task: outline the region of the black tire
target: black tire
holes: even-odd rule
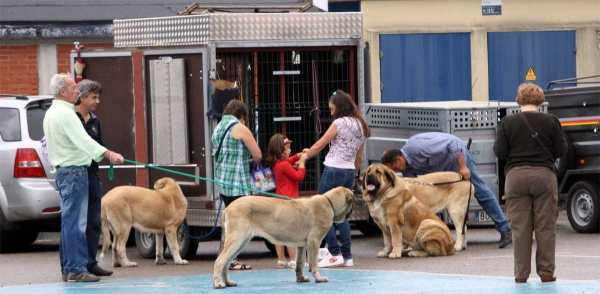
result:
[[[21,232],[17,232],[17,239],[16,241],[19,247],[22,246],[28,246],[35,242],[36,241],[39,234],[39,232],[37,231],[19,231]]]
[[[156,256],[156,239],[155,233],[141,233],[136,230],[135,233],[136,246],[139,251],[141,256],[146,259],[154,259]],[[189,238],[189,235],[183,230],[183,225],[178,228],[177,235],[177,239],[179,247],[179,251],[180,255],[183,259],[193,259],[196,255],[198,247],[198,243],[196,240]],[[167,250],[168,244],[165,237],[163,250]],[[184,223],[187,227],[187,223],[184,219]]]
[[[16,245],[16,232],[11,230],[5,230],[1,227],[9,227],[10,223],[5,219],[2,213],[2,211],[0,208],[0,253],[7,253],[12,252]]]
[[[570,188],[567,201],[567,213],[570,224],[578,233],[598,233],[600,225],[600,200],[598,190],[595,185],[587,181],[579,181]]]
[[[264,241],[265,245],[270,252],[276,254],[276,252],[275,245],[270,242],[269,241],[265,239]]]
[[[356,227],[359,231],[365,235],[375,235],[380,234],[382,233],[380,229],[376,224],[372,224],[366,221],[361,221],[363,222],[358,222],[356,223]]]
[[[199,242],[195,239],[190,238],[188,233],[189,231],[189,227],[187,227],[187,222],[185,218],[183,223],[178,229],[177,233],[177,237],[179,248],[180,256],[184,259],[191,259],[195,258],[198,248]],[[187,230],[188,231],[184,230],[184,225]]]
[[[575,152],[570,137],[564,133],[564,137],[567,143],[567,151],[559,158],[555,160],[555,165],[557,172],[557,178],[559,182],[563,177],[567,171],[573,167],[575,158]]]

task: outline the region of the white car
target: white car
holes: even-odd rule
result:
[[[44,135],[43,130],[43,120],[46,112],[53,102],[53,96],[0,95],[0,253],[9,252],[35,242],[40,231],[60,231],[60,197],[55,182],[55,175],[50,173],[52,166],[42,154],[40,141]]]

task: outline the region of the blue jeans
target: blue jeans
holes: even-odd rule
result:
[[[355,169],[342,169],[325,166],[318,189],[318,194],[322,194],[334,188],[342,186],[352,190],[355,177]],[[335,225],[332,226],[325,237],[325,240],[328,245],[328,250],[333,257],[341,253],[344,259],[352,259],[351,248],[351,229],[348,220],[345,221],[337,225],[340,233],[341,249],[337,242]]]
[[[66,167],[59,167],[57,172],[56,181],[61,197],[61,251],[63,268],[61,274],[66,274],[70,272],[77,273],[87,272],[88,256],[88,252],[86,235],[88,202],[88,179],[86,167],[72,166]]]
[[[88,248],[88,263],[87,268],[89,269],[97,265],[96,255],[97,255],[99,240],[101,233],[101,208],[102,188],[102,184],[99,179],[88,179],[89,187],[88,191],[89,191],[87,223],[86,236]]]
[[[495,223],[496,230],[500,232],[504,232],[510,229],[509,225],[504,214],[501,209],[498,201],[495,195],[486,185],[479,175],[475,166],[475,162],[469,151],[467,153],[467,157],[466,164],[471,173],[471,182],[475,189],[475,197],[480,205]]]

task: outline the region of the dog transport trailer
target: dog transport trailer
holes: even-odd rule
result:
[[[82,77],[99,81],[103,86],[102,103],[96,113],[102,121],[104,141],[128,159],[213,179],[211,135],[217,121],[206,116],[211,104],[210,93],[214,90],[211,81],[225,80],[236,84],[250,111],[246,124],[252,131],[264,154],[270,136],[280,131],[293,141],[292,150],[296,152],[311,146],[331,124],[327,100],[335,90],[341,89],[351,94],[360,106],[364,101],[362,13],[215,13],[155,18],[114,20],[114,48],[72,51],[71,64],[79,59],[86,64]],[[100,166],[105,192],[118,185],[135,185],[150,188],[157,179],[168,176],[177,180],[188,200],[187,225],[192,236],[200,236],[209,232],[216,223],[220,201],[215,186],[206,182],[138,165],[116,165],[115,181],[108,181],[106,166]],[[304,195],[316,194],[325,151],[307,164],[307,177],[300,187]],[[155,258],[154,234],[136,233],[136,243],[144,257]],[[180,228],[179,237],[181,257],[193,258],[199,245]],[[350,221],[367,221],[369,210],[354,210]]]
[[[376,162],[380,162],[381,156],[385,150],[393,148],[401,149],[408,139],[413,135],[426,132],[440,132],[452,134],[463,140],[466,144],[471,139],[470,151],[476,163],[477,171],[486,184],[494,193],[502,205],[504,203],[498,195],[503,195],[504,181],[503,163],[498,161],[493,152],[493,145],[496,135],[496,129],[499,122],[504,116],[518,112],[520,107],[514,102],[446,101],[441,102],[387,103],[368,103],[363,106],[365,118],[371,129],[371,136],[367,141],[365,149],[365,160],[367,165]],[[489,225],[494,223],[474,198],[470,204],[467,225]],[[448,225],[453,222],[445,210],[442,218]],[[543,104],[540,110],[545,112],[547,105]]]
[[[560,121],[568,143],[568,150],[557,162],[559,193],[560,200],[566,201],[567,215],[571,225],[578,233],[600,233],[600,103],[600,81],[600,75],[590,77],[564,80],[551,82],[545,92],[545,97],[548,104],[548,112],[557,116]],[[579,83],[579,87],[572,86]]]

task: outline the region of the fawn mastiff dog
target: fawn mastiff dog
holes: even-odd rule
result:
[[[461,179],[460,174],[453,172],[435,172],[416,178],[403,178],[406,185],[415,198],[434,213],[438,213],[446,209],[452,220],[455,227],[456,235],[455,250],[460,251],[467,248],[466,227],[463,236],[463,226],[470,199],[474,199],[474,188],[469,181],[456,181]],[[438,185],[431,184],[445,183]]]
[[[214,288],[222,288],[236,286],[236,282],[229,279],[228,272],[228,265],[250,241],[253,237],[260,236],[277,245],[298,246],[295,274],[297,282],[307,282],[311,280],[304,275],[303,269],[305,262],[305,250],[308,250],[309,268],[316,282],[327,282],[328,278],[320,276],[317,263],[319,246],[332,224],[343,222],[350,211],[354,201],[354,195],[351,190],[343,187],[338,187],[323,194],[311,197],[291,200],[283,200],[269,197],[253,196],[242,197],[229,205],[223,212],[223,249],[215,260],[213,282]]]
[[[363,197],[367,203],[371,216],[383,232],[384,242],[384,249],[378,253],[376,257],[400,258],[402,254],[402,247],[403,243],[412,248],[408,255],[414,257],[437,256],[453,255],[455,251],[453,240],[447,225],[424,205],[416,199],[403,180],[399,177],[389,168],[382,164],[375,164],[368,167],[363,180]]]
[[[101,200],[101,216],[103,243],[100,258],[104,257],[107,249],[111,244],[110,231],[114,237],[112,252],[113,267],[136,267],[137,263],[129,261],[126,255],[126,244],[132,226],[142,232],[152,232],[156,234],[156,257],[155,264],[165,264],[163,253],[163,240],[165,236],[176,265],[183,265],[188,264],[187,260],[183,260],[180,256],[177,238],[177,230],[186,217],[187,201],[178,184],[171,178],[164,177],[156,181],[154,185],[154,190],[133,186],[121,186],[111,189]]]

